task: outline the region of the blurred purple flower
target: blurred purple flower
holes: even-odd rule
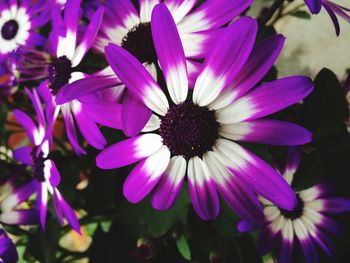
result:
[[[0,227],[0,262],[3,263],[13,263],[18,261],[18,256],[15,245],[13,244],[12,240],[8,237],[6,232],[2,229]]]
[[[38,193],[37,198],[37,206],[39,210],[41,227],[45,228],[48,199],[48,194],[53,195],[53,201],[56,214],[61,224],[64,223],[63,218],[65,217],[74,230],[80,233],[80,228],[78,220],[74,211],[66,202],[57,188],[61,179],[58,171],[54,162],[48,158],[52,143],[53,138],[52,131],[52,124],[54,121],[57,110],[54,105],[47,103],[45,110],[41,100],[48,101],[47,97],[51,95],[44,87],[48,85],[45,81],[38,89],[34,89],[30,91],[26,88],[26,93],[32,102],[37,116],[38,125],[37,126],[28,115],[20,110],[14,110],[14,115],[16,119],[22,126],[25,130],[32,145],[17,148],[13,152],[13,156],[16,161],[28,165],[32,167],[33,178],[32,182],[33,188]]]
[[[35,45],[36,46],[42,45],[45,41],[44,37],[35,32],[36,28],[42,25],[43,21],[42,17],[38,15],[41,6],[40,1],[33,4],[31,0],[24,0],[20,1],[12,0],[6,0],[2,1],[1,0],[0,9],[0,60],[6,59],[8,54],[16,50],[20,46],[25,46],[23,45],[31,46]]]
[[[153,43],[151,31],[151,15],[154,7],[162,1],[167,6],[173,17],[179,32],[180,37],[183,44],[188,74],[189,87],[192,87],[202,65],[193,59],[203,59],[211,49],[221,31],[221,27],[228,23],[250,6],[253,0],[209,0],[196,7],[198,0],[179,1],[175,0],[157,1],[140,0],[138,12],[130,0],[122,1],[106,0],[105,12],[99,32],[93,45],[94,49],[103,54],[105,48],[110,42],[124,48],[139,60],[153,76],[157,80],[157,68],[158,60]],[[78,81],[71,85],[63,88],[57,95],[58,103],[63,103],[98,90],[104,89],[109,86],[118,84],[120,95],[126,88],[114,74],[112,70],[108,67],[95,76]],[[123,106],[121,113],[123,129],[126,135],[133,136],[139,133],[151,116],[151,112],[131,93],[125,95],[127,102]],[[142,115],[138,119],[136,114],[140,107],[146,115]],[[135,121],[131,125],[128,119],[128,115],[135,115]],[[95,7],[90,11],[91,15],[101,4],[95,3]]]
[[[350,16],[345,12],[350,12],[350,9],[343,6],[337,4],[330,0],[305,0],[305,2],[309,9],[311,13],[316,14],[318,14],[321,10],[322,6],[323,6],[329,15],[334,25],[337,36],[340,34],[340,29],[339,22],[337,16],[338,15],[348,22],[349,24],[350,22]]]
[[[246,17],[238,19],[223,31],[215,46],[205,60],[204,66],[195,83],[192,99],[188,98],[188,77],[185,55],[175,23],[167,7],[162,3],[153,8],[151,27],[155,48],[164,76],[171,102],[166,96],[152,76],[135,57],[119,46],[111,44],[106,47],[106,56],[111,68],[134,96],[154,113],[143,130],[144,134],[117,143],[107,148],[96,157],[97,166],[104,169],[112,169],[128,165],[140,161],[128,176],[123,187],[124,194],[130,202],[136,203],[152,192],[151,204],[155,209],[163,210],[172,206],[182,186],[187,169],[189,191],[195,211],[203,219],[208,220],[217,217],[219,210],[218,191],[238,215],[250,222],[256,223],[256,219],[262,218],[260,205],[256,197],[256,193],[263,196],[285,209],[293,209],[297,201],[294,192],[278,173],[262,160],[233,141],[245,141],[281,145],[295,145],[307,143],[311,140],[311,133],[299,126],[283,121],[259,119],[289,106],[301,100],[313,90],[313,83],[309,78],[298,76],[285,78],[264,84],[252,90],[273,65],[281,50],[285,38],[279,35],[270,37],[254,47],[257,31],[256,20]],[[127,120],[132,124],[136,116],[148,116],[140,107],[135,115],[129,115]]]
[[[329,214],[343,213],[350,211],[350,200],[343,198],[330,196],[330,188],[323,184],[318,184],[310,188],[297,192],[298,203],[294,210],[288,211],[278,208],[266,200],[262,200],[265,205],[264,212],[267,224],[261,231],[258,241],[258,249],[261,254],[265,254],[269,252],[276,243],[279,247],[278,262],[293,262],[293,253],[297,240],[301,246],[306,262],[318,262],[317,244],[329,257],[335,257],[335,250],[333,245],[326,234],[331,233],[339,233],[339,225],[329,218]],[[296,148],[291,148],[289,154],[283,176],[290,185],[293,180],[294,175],[298,168],[300,160],[300,151]]]
[[[0,103],[1,103],[7,99],[15,90],[16,85],[16,80],[14,74],[14,62],[13,64],[10,58],[0,61]],[[11,57],[13,56],[8,56]]]

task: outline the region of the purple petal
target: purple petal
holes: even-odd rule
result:
[[[173,17],[175,22],[177,23],[183,19],[191,10],[196,4],[199,1],[197,0],[185,0],[187,1],[181,0],[165,0],[164,2],[170,11]]]
[[[260,118],[276,112],[294,104],[300,101],[312,92],[314,85],[312,81],[308,77],[298,76],[293,76],[291,77],[287,77],[267,83],[266,82],[243,97],[234,102],[230,105],[222,109],[217,111],[217,117],[218,121],[225,124],[241,122],[241,121],[252,120]]]
[[[73,56],[76,45],[77,34],[78,28],[79,19],[79,15],[81,0],[67,0],[64,10],[64,20],[67,30],[65,38],[66,37],[67,38],[66,45],[66,49],[64,52],[70,60]]]
[[[81,132],[83,136],[89,144],[97,149],[103,149],[105,145],[107,142],[106,140],[100,131],[96,123],[87,115],[86,115],[82,109],[83,108],[79,102],[78,101],[74,101],[72,102],[71,103],[71,108],[78,126],[80,131]]]
[[[188,60],[187,61],[188,76],[189,88],[193,89],[194,86],[197,78],[202,68],[202,64],[194,61]]]
[[[327,235],[320,230],[317,230],[315,235],[313,238],[322,249],[329,257],[334,258],[336,255],[336,251],[334,246],[330,239],[326,236]]]
[[[297,219],[293,221],[294,230],[296,235],[299,240],[305,259],[306,262],[311,263],[318,262],[318,255],[317,250],[312,238],[308,232],[308,231],[305,226],[300,219]]]
[[[330,17],[334,26],[336,33],[337,36],[339,36],[340,32],[340,27],[339,22],[334,10],[333,9],[329,4],[324,2],[323,5]]]
[[[213,1],[206,1],[198,8],[193,12],[188,15],[180,22],[178,26],[181,33],[195,32],[209,29],[218,28],[233,20],[233,19],[250,6],[253,1],[251,0],[217,0]]]
[[[299,147],[291,147],[288,149],[288,153],[286,165],[284,173],[293,174],[296,172],[299,166],[301,158],[301,153]]]
[[[18,205],[27,200],[28,200],[31,195],[35,192],[37,188],[37,184],[35,180],[32,180],[27,183],[21,186],[14,189],[11,193],[11,194],[6,197],[1,203],[1,210],[4,211],[9,211],[15,209]]]
[[[31,155],[33,148],[29,146],[24,146],[26,147],[20,147],[13,150],[13,158],[17,161],[24,164],[28,165],[32,165],[33,163],[33,161]]]
[[[131,137],[138,135],[145,126],[149,120],[153,112],[146,106],[137,98],[128,91],[127,90],[123,103],[121,113],[121,120],[124,133],[128,136]]]
[[[304,0],[309,9],[312,14],[318,14],[320,12],[322,5],[322,0]]]
[[[56,196],[58,204],[57,204],[60,208],[63,215],[66,219],[69,224],[77,233],[81,234],[79,222],[75,212],[68,204],[64,199],[60,193],[57,189],[54,189],[54,195]]]
[[[38,211],[39,209],[39,214],[40,222],[42,229],[45,230],[46,220],[47,209],[48,197],[48,189],[47,191],[46,183],[42,183],[38,184],[38,192],[36,204]]]
[[[139,0],[140,12],[140,18],[141,22],[146,22],[146,23],[151,21],[151,15],[154,8],[160,1],[158,0]]]
[[[113,169],[125,166],[136,162],[142,159],[151,155],[160,149],[162,145],[162,141],[160,136],[156,134],[145,134],[125,140],[108,147],[99,154],[96,159],[96,163],[99,168],[106,169]]]
[[[227,169],[213,152],[208,152],[203,156],[203,160],[213,177],[216,183],[216,187],[221,195],[231,208],[244,220],[248,222],[248,223],[257,227],[263,223],[263,217],[262,208],[256,196],[253,192],[250,186],[246,184],[238,177],[230,173]]]
[[[16,109],[13,112],[14,116],[19,124],[24,128],[29,138],[34,145],[36,145],[40,144],[40,142],[38,136],[38,131],[36,126],[32,119],[25,113],[23,111]]]
[[[237,75],[230,84],[227,91],[223,96],[229,96],[231,99],[227,101],[230,102],[242,96],[256,85],[267,73],[275,62],[279,55],[282,49],[285,39],[284,35],[274,35],[268,38],[267,38],[255,46],[250,55],[247,61],[243,67]],[[224,106],[214,106],[216,108],[220,108]]]
[[[129,29],[129,30],[140,23],[139,17],[133,4],[130,0],[117,0],[119,1],[111,0],[107,0],[106,3],[107,7],[109,7],[111,11],[112,10],[118,21],[123,24],[125,28]]]
[[[65,124],[67,136],[70,143],[71,144],[73,149],[78,155],[82,154],[86,154],[86,151],[79,145],[77,136],[74,123],[73,117],[68,104],[64,104],[66,105],[62,105],[61,110],[62,114]]]
[[[177,30],[176,25],[170,13],[165,4],[158,4],[153,10],[152,15],[151,26],[154,45],[156,50],[160,65],[162,69],[170,96],[175,103],[178,104],[186,100],[188,91],[188,79],[187,74],[186,61],[184,52],[178,31]]]
[[[345,198],[335,197],[331,197],[323,199],[322,200],[324,205],[323,206],[322,212],[329,213],[340,213],[349,212],[350,210],[350,200]]]
[[[232,173],[236,175],[249,184],[255,192],[264,197],[281,208],[288,210],[292,210],[297,203],[297,200],[294,192],[280,174],[279,174],[271,167],[258,157],[243,148],[234,142],[223,139],[219,139],[216,144],[217,152],[221,156],[222,160]]]
[[[167,99],[165,95],[156,82],[150,74],[142,64],[134,57],[123,48],[117,46],[110,43],[105,49],[106,57],[109,64],[113,70],[120,79],[131,92],[148,106],[152,110],[161,115],[163,115],[166,113],[169,106]]]
[[[305,144],[311,141],[312,135],[309,131],[302,127],[288,122],[283,121],[271,120],[253,120],[255,121],[250,121],[231,124],[222,125],[219,132],[221,136],[237,141],[244,141],[251,142],[274,145],[298,145]]]
[[[87,28],[81,42],[77,47],[75,51],[74,56],[72,60],[72,67],[74,67],[78,65],[79,64],[86,53],[90,48],[97,34],[99,28],[102,21],[104,11],[104,7],[100,7],[95,13],[90,22],[90,23]]]
[[[280,246],[278,256],[278,262],[281,263],[292,263],[294,249],[293,242],[290,242],[292,241],[282,239],[282,241],[280,244]],[[293,229],[291,231],[292,235],[293,233]]]
[[[217,44],[206,58],[204,63],[204,67],[198,77],[194,88],[193,97],[193,101],[200,106],[205,106],[209,104],[218,97],[218,96],[234,78],[243,66],[251,53],[255,40],[257,32],[257,21],[248,17],[244,17],[237,20],[228,27],[225,30],[220,39],[218,39]]]
[[[257,241],[257,250],[260,255],[265,255],[271,251],[272,249],[277,236],[275,232],[271,231],[269,228],[269,226],[268,226],[261,229],[259,237]]]
[[[5,224],[18,225],[34,225],[38,223],[38,214],[36,210],[32,209],[20,209],[16,210],[3,212],[0,215],[0,221]]]
[[[170,208],[174,203],[183,184],[184,179],[186,171],[186,161],[183,157],[179,156],[175,156],[170,159],[169,164],[167,168],[161,176],[161,178],[157,185],[152,197],[151,202],[152,206],[156,209],[161,210],[165,210]]]
[[[188,168],[187,172],[188,176],[188,184],[189,192],[193,207],[199,217],[205,220],[215,219],[219,212],[219,200],[214,181],[210,177],[209,172],[202,160],[198,157],[194,157],[188,161]]]
[[[162,146],[159,150],[146,159],[140,162],[131,172],[128,176],[124,183],[123,188],[123,192],[125,197],[132,203],[137,203],[144,199],[146,195],[150,193],[160,179],[163,173],[166,169],[169,163],[170,157],[170,152],[166,146]]]
[[[122,128],[121,117],[121,112],[122,108],[120,104],[104,101],[103,101],[99,103],[87,104],[82,104],[82,108],[84,113],[91,118],[95,122],[107,127],[115,128],[116,129],[120,129]]]
[[[56,166],[54,162],[55,161],[50,160],[46,160],[48,161],[45,161],[45,166],[48,162],[50,166],[50,171],[49,180],[52,187],[56,187],[60,182],[61,181],[61,177],[59,171],[58,171]]]
[[[251,232],[256,230],[257,226],[255,225],[253,225],[243,220],[241,220],[237,225],[236,227],[238,231],[243,233],[246,232]]]
[[[63,104],[69,102],[74,99],[77,99],[83,96],[89,95],[90,93],[120,85],[120,80],[115,76],[89,76],[91,77],[81,79],[69,84],[62,87],[58,92],[55,100],[57,104]]]

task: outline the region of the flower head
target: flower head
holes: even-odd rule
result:
[[[1,45],[0,54],[0,59],[2,59],[12,52],[16,50],[20,46],[27,45],[31,46],[36,45],[41,45],[45,42],[45,38],[38,34],[35,29],[42,24],[42,18],[37,14],[40,10],[40,3],[33,4],[29,0],[18,1],[12,1],[4,0],[0,5],[0,47]]]
[[[105,14],[98,34],[92,48],[104,54],[104,49],[109,43],[113,43],[125,49],[141,62],[157,79],[158,58],[155,50],[151,27],[155,23],[151,23],[152,17],[151,15],[154,8],[158,3],[163,2],[170,11],[179,30],[178,32],[182,42],[186,59],[189,86],[193,87],[195,79],[202,65],[193,59],[203,59],[215,43],[222,27],[233,19],[250,6],[252,1],[240,0],[236,1],[226,0],[209,0],[196,7],[198,1],[194,0],[182,1],[175,1],[171,0],[161,1],[139,1],[139,10],[136,9],[131,0],[120,1],[106,0]],[[57,95],[59,103],[66,102],[81,97],[94,91],[104,89],[112,84],[117,84],[121,94],[124,91],[125,87],[109,68],[96,76],[84,79],[62,89]],[[127,103],[123,103],[123,107],[121,120],[124,133],[128,136],[133,136],[139,133],[147,122],[151,114],[151,110],[146,113],[147,109],[142,103],[138,103],[136,98],[131,94],[126,94],[127,99]],[[146,114],[138,115],[139,107]],[[132,119],[127,116],[134,115]],[[129,93],[126,89],[125,93]]]
[[[279,174],[262,160],[233,141],[247,141],[282,145],[307,143],[311,138],[310,132],[300,127],[286,122],[269,120],[256,120],[297,102],[309,94],[313,87],[312,81],[304,77],[291,77],[264,84],[254,90],[250,91],[261,79],[273,64],[281,49],[284,39],[280,36],[275,36],[264,41],[254,48],[257,29],[257,22],[253,19],[246,17],[237,20],[224,30],[222,37],[206,59],[203,67],[195,83],[191,99],[186,61],[179,34],[171,14],[164,4],[159,4],[153,9],[151,26],[155,49],[164,75],[166,86],[163,90],[151,75],[137,59],[124,49],[112,44],[106,47],[106,57],[111,67],[130,92],[153,113],[143,130],[144,134],[133,137],[108,147],[97,156],[97,166],[104,169],[112,169],[140,161],[128,176],[123,186],[124,194],[129,201],[137,203],[152,191],[152,207],[161,210],[169,208],[174,202],[187,174],[189,191],[193,206],[200,217],[204,219],[211,219],[217,216],[219,209],[218,192],[239,215],[251,222],[260,217],[261,209],[255,193],[261,194],[282,208],[292,210],[296,204],[296,198],[292,190]],[[137,115],[147,116],[145,112],[139,106]],[[166,88],[170,99],[164,94]]]
[[[32,180],[33,188],[37,193],[37,205],[40,216],[40,222],[43,228],[45,228],[48,199],[48,194],[53,195],[53,201],[56,214],[62,225],[64,216],[75,231],[80,232],[79,223],[74,211],[67,203],[62,196],[58,188],[61,178],[54,162],[49,157],[53,138],[52,131],[52,124],[57,113],[55,106],[51,104],[46,104],[46,108],[43,107],[42,100],[50,101],[46,98],[51,94],[45,88],[48,82],[43,82],[38,88],[30,91],[26,88],[26,93],[31,100],[37,115],[38,125],[36,125],[30,117],[25,113],[19,110],[14,110],[14,115],[16,119],[22,126],[25,130],[33,146],[27,146],[16,148],[13,152],[14,159],[21,163],[31,166],[33,178]]]
[[[350,12],[350,9],[335,3],[334,4],[332,0],[305,0],[305,2],[309,9],[311,13],[316,14],[320,12],[323,6],[329,15],[334,25],[337,36],[340,34],[340,27],[339,22],[337,16],[338,15],[344,19],[349,23],[350,23],[350,16],[346,12]]]
[[[330,257],[335,256],[335,250],[327,235],[329,233],[337,233],[339,229],[339,225],[329,218],[330,214],[342,213],[350,211],[350,200],[343,198],[331,196],[329,189],[325,184],[318,184],[310,188],[297,192],[298,205],[291,211],[287,211],[277,207],[263,199],[265,205],[264,212],[267,223],[261,232],[258,242],[258,248],[260,253],[264,254],[271,250],[274,244],[279,244],[279,248],[278,261],[291,262],[294,248],[297,242],[300,244],[305,258],[307,262],[318,262],[318,254],[316,248],[318,246]],[[287,182],[291,185],[294,175],[298,168],[300,160],[300,153],[298,148],[291,148],[283,175]]]

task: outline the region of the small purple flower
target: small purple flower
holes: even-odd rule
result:
[[[334,25],[337,36],[339,35],[340,31],[340,27],[337,16],[335,15],[338,15],[348,22],[349,24],[350,22],[350,16],[345,12],[350,12],[350,9],[335,3],[332,2],[334,1],[328,0],[305,0],[305,2],[309,9],[311,13],[316,14],[318,14],[321,10],[322,6],[323,6],[329,15]]]
[[[0,229],[0,263],[13,263],[18,261],[18,256],[15,245],[14,244],[5,231],[1,228]]]
[[[187,66],[179,34],[171,14],[164,4],[159,4],[153,9],[151,27],[155,48],[171,100],[168,100],[164,92],[152,76],[139,61],[123,48],[113,44],[106,46],[106,57],[112,69],[133,95],[153,112],[142,134],[117,143],[107,148],[98,155],[96,161],[98,167],[105,169],[112,169],[139,162],[126,179],[123,188],[125,197],[132,203],[136,203],[152,192],[151,205],[158,210],[168,209],[174,203],[187,174],[189,191],[194,209],[201,218],[207,220],[218,216],[219,208],[218,192],[238,215],[250,222],[256,222],[260,217],[261,208],[255,194],[262,195],[282,208],[292,210],[296,204],[296,196],[290,187],[279,174],[260,158],[246,150],[234,141],[244,141],[282,145],[295,145],[310,142],[311,134],[303,128],[287,122],[259,119],[300,101],[313,90],[313,83],[309,78],[298,76],[286,78],[267,83],[253,89],[274,63],[283,45],[284,38],[279,35],[270,37],[254,47],[257,31],[257,21],[248,17],[240,18],[223,30],[221,38],[206,59],[203,67],[195,83],[192,99],[190,95]],[[147,116],[147,112],[140,110],[136,115]],[[136,116],[130,114],[127,119],[131,121]]]
[[[35,46],[41,45],[45,42],[45,38],[38,34],[35,30],[38,27],[42,25],[42,19],[38,15],[40,5],[39,3],[33,4],[31,0],[16,1],[12,0],[6,0],[1,2],[0,7],[0,59],[6,58],[8,54],[16,50],[20,46],[26,45],[30,46],[37,45]]]
[[[45,228],[48,199],[48,194],[53,195],[53,201],[56,214],[61,224],[64,223],[63,218],[65,217],[74,230],[80,233],[80,228],[78,220],[73,209],[66,202],[57,188],[61,179],[58,171],[54,162],[48,158],[52,143],[52,125],[58,110],[51,104],[47,104],[44,110],[41,100],[47,97],[51,95],[45,88],[48,84],[44,82],[37,90],[33,88],[32,92],[26,89],[26,93],[32,102],[37,115],[38,125],[36,125],[30,117],[25,113],[19,110],[14,110],[14,115],[16,119],[22,126],[25,130],[33,146],[26,146],[18,148],[13,151],[13,156],[16,161],[31,166],[33,177],[32,183],[34,188],[37,193],[37,206],[39,211],[42,228]]]
[[[38,212],[34,209],[28,209],[16,208],[21,204],[26,201],[34,194],[36,187],[35,182],[31,181],[18,186],[18,177],[15,170],[6,180],[0,183],[0,223],[6,224],[17,225],[33,225],[39,223],[38,216]]]
[[[335,250],[327,234],[332,233],[339,233],[339,225],[329,218],[329,214],[343,213],[350,211],[350,200],[343,198],[330,196],[330,189],[324,184],[318,184],[310,188],[297,192],[298,203],[294,210],[288,211],[277,207],[265,200],[262,201],[265,205],[264,212],[267,224],[261,231],[258,243],[258,249],[261,254],[266,254],[273,248],[274,244],[278,244],[279,253],[278,254],[278,262],[292,262],[294,247],[298,241],[301,246],[306,262],[318,262],[317,245],[329,256],[335,257]],[[291,148],[289,154],[286,167],[283,173],[284,177],[289,184],[291,184],[300,162],[300,154],[299,150],[295,148]]]

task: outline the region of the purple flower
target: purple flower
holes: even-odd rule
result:
[[[338,36],[340,32],[340,28],[337,16],[335,15],[338,15],[344,19],[349,23],[350,23],[350,16],[345,12],[350,12],[350,9],[340,5],[334,3],[330,0],[305,0],[305,2],[309,9],[311,13],[316,14],[318,14],[321,10],[322,6],[323,6],[329,15],[334,25],[337,36]]]
[[[6,232],[2,229],[0,227],[0,262],[3,263],[13,263],[18,261],[18,256],[15,245],[13,244],[12,240],[8,237]]]
[[[15,170],[6,180],[0,183],[0,223],[15,225],[33,225],[39,223],[38,217],[38,212],[34,209],[26,209],[18,208],[22,203],[28,200],[35,191],[35,182],[31,181],[18,185],[18,177]]]
[[[122,1],[107,0],[104,17],[98,34],[92,48],[104,54],[104,49],[110,42],[124,48],[138,59],[157,80],[157,74],[156,67],[158,60],[154,46],[151,31],[151,16],[153,8],[162,1],[167,6],[173,17],[179,31],[179,35],[183,44],[188,74],[189,87],[192,87],[201,67],[201,64],[192,59],[202,59],[210,50],[212,45],[217,41],[217,36],[222,32],[220,28],[232,20],[248,7],[253,2],[250,0],[239,0],[235,1],[227,0],[212,0],[206,1],[195,9],[198,0],[178,1],[171,0],[161,1],[155,0],[150,1],[146,0],[140,0],[138,12],[130,0]],[[115,75],[109,67],[96,76],[78,81],[71,85],[63,88],[57,95],[57,102],[60,103],[66,102],[97,90],[104,89],[109,86],[119,84],[119,90],[121,94],[125,87]],[[123,104],[121,120],[123,129],[126,135],[131,136],[138,134],[151,116],[151,112],[131,94],[126,94],[127,102]],[[145,114],[136,118],[139,107]],[[136,115],[131,121],[128,117],[130,115]]]
[[[13,156],[16,161],[31,166],[33,177],[32,183],[34,188],[37,193],[37,206],[39,210],[40,218],[40,222],[43,228],[45,228],[48,199],[48,194],[53,195],[53,201],[56,214],[61,224],[64,223],[63,218],[65,217],[74,230],[80,233],[80,228],[78,220],[73,209],[66,202],[57,188],[61,179],[58,171],[54,162],[48,158],[52,143],[52,124],[57,114],[56,108],[51,104],[47,104],[44,110],[41,99],[47,98],[50,94],[45,88],[48,84],[44,82],[37,90],[33,88],[32,92],[26,89],[26,93],[32,102],[37,115],[38,125],[36,125],[30,117],[25,113],[19,110],[14,110],[14,115],[17,121],[22,125],[26,132],[30,141],[33,146],[26,146],[18,148],[13,151]]]
[[[103,149],[106,143],[106,141],[99,129],[98,124],[102,124],[108,126],[116,128],[120,127],[119,121],[112,118],[111,116],[118,115],[120,108],[116,105],[110,103],[117,94],[113,94],[113,89],[98,92],[76,99],[70,101],[61,105],[56,105],[56,94],[59,90],[80,79],[89,76],[83,72],[77,71],[76,67],[79,65],[92,44],[95,38],[103,16],[103,8],[99,8],[94,14],[89,24],[85,28],[78,44],[78,31],[80,4],[81,0],[68,0],[65,5],[63,19],[61,15],[61,8],[56,5],[52,12],[52,31],[50,35],[50,39],[51,49],[55,55],[53,59],[45,52],[35,51],[37,50],[23,48],[19,50],[19,67],[22,72],[31,76],[27,79],[32,79],[39,76],[39,78],[47,78],[47,83],[48,87],[44,87],[51,95],[47,95],[50,104],[55,106],[58,113],[61,110],[65,124],[67,135],[74,151],[78,154],[85,154],[86,152],[79,144],[75,126],[78,125],[79,129],[83,136],[90,145],[98,149]],[[102,111],[107,113],[103,116],[95,113]],[[108,100],[105,96],[109,96]]]
[[[294,210],[287,211],[277,207],[263,199],[265,205],[264,212],[267,224],[261,231],[258,243],[258,248],[261,254],[266,254],[271,250],[274,244],[279,244],[278,262],[292,262],[293,251],[297,241],[301,246],[306,262],[318,262],[317,246],[319,246],[327,255],[331,257],[335,256],[335,250],[327,234],[339,232],[339,225],[329,218],[329,214],[341,213],[350,211],[350,200],[343,198],[330,196],[328,187],[324,184],[319,184],[310,188],[297,192],[298,203]],[[299,165],[300,159],[300,153],[297,148],[290,149],[286,167],[283,173],[284,178],[290,185]]]
[[[20,46],[26,45],[30,46],[37,45],[41,45],[45,42],[45,38],[38,34],[35,30],[38,26],[42,25],[42,20],[38,14],[40,10],[39,3],[33,5],[32,1],[28,0],[19,1],[12,1],[6,0],[1,2],[0,7],[0,48],[0,59],[6,58],[8,54],[16,50]]]
[[[298,102],[312,91],[314,85],[309,78],[299,76],[286,78],[263,84],[251,91],[272,66],[282,47],[285,38],[279,35],[268,38],[254,47],[257,31],[257,21],[246,16],[237,20],[224,30],[212,51],[206,58],[204,65],[195,83],[192,98],[189,96],[187,64],[179,35],[173,18],[165,5],[161,4],[153,8],[151,27],[155,48],[171,100],[168,100],[163,90],[141,63],[126,50],[116,45],[111,44],[106,47],[106,57],[112,69],[133,95],[153,112],[147,124],[143,129],[144,134],[133,137],[108,147],[97,156],[97,166],[104,169],[113,169],[140,161],[128,176],[123,187],[124,194],[130,202],[136,203],[152,192],[151,205],[160,211],[169,208],[174,202],[187,175],[190,196],[195,210],[202,219],[211,219],[216,217],[219,211],[218,192],[238,215],[255,224],[261,210],[256,194],[260,194],[284,209],[293,209],[296,204],[295,194],[282,177],[261,159],[233,141],[244,141],[283,145],[303,144],[310,141],[312,135],[306,130],[296,125],[281,121],[259,119]],[[144,111],[140,110],[135,116],[146,115]],[[127,119],[132,122],[135,115],[130,114]]]

